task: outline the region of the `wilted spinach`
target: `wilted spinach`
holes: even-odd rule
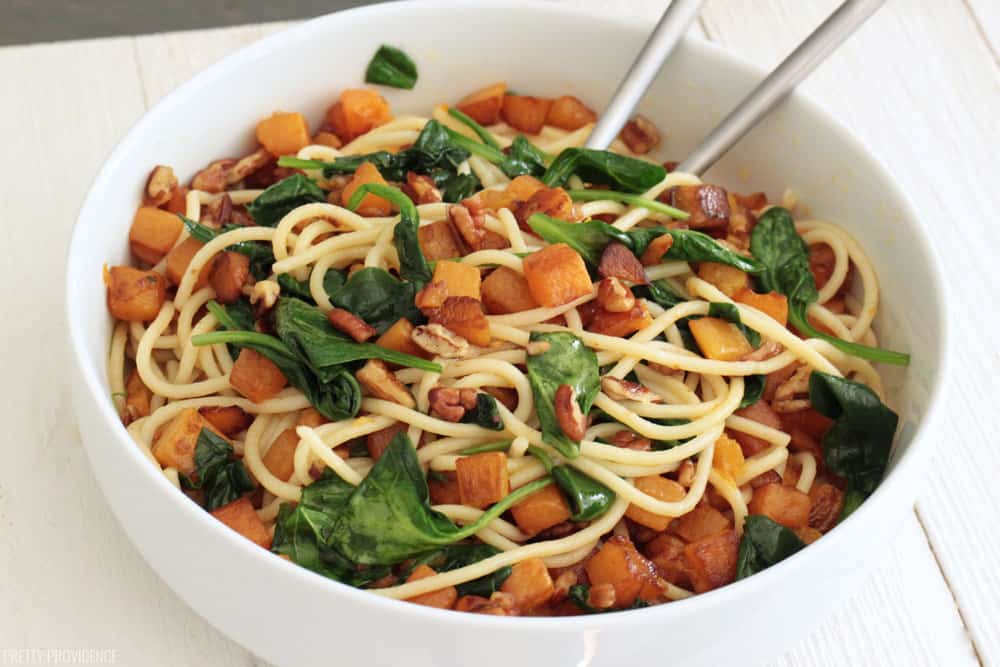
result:
[[[258,225],[272,227],[278,224],[285,215],[297,207],[310,203],[326,202],[326,193],[312,180],[301,174],[296,173],[268,187],[250,203],[245,207]]]
[[[531,332],[530,341],[547,344],[548,348],[543,353],[528,355],[526,365],[544,440],[566,458],[575,458],[579,453],[579,443],[570,439],[559,426],[554,407],[554,397],[559,386],[566,384],[573,388],[578,405],[584,415],[588,413],[600,389],[600,379],[596,354],[573,334],[562,332],[549,333]]]
[[[467,566],[501,553],[498,549],[487,544],[453,544],[414,560],[413,565],[425,564],[433,568],[436,572],[441,573]],[[468,595],[476,595],[488,598],[499,589],[512,572],[512,566],[505,566],[493,572],[477,579],[460,584],[456,586],[459,596]]]
[[[804,335],[824,340],[845,353],[872,361],[901,365],[909,364],[909,355],[842,340],[819,331],[808,321],[807,308],[818,300],[818,293],[809,265],[807,245],[797,233],[790,213],[785,208],[773,207],[761,216],[751,235],[750,248],[755,258],[764,264],[764,269],[757,278],[766,291],[776,291],[788,297],[788,321]]]
[[[650,300],[667,310],[687,300],[675,291],[668,281],[662,279],[652,281],[646,285],[638,285],[633,288],[633,293],[638,297]]]
[[[280,287],[282,295],[293,296],[309,303],[315,303],[311,293],[308,281],[298,281],[290,274],[279,274],[276,279]],[[346,279],[343,272],[335,269],[328,269],[324,275],[323,282],[324,290],[329,297],[338,291],[344,284]]]
[[[416,284],[421,287],[432,280],[432,272],[419,244],[417,232],[420,220],[415,205],[403,192],[395,188],[381,184],[367,183],[360,186],[351,197],[348,205],[352,210],[356,209],[366,194],[371,193],[395,203],[400,208],[400,219],[394,228],[394,244],[400,261],[400,274],[403,279]]]
[[[615,501],[616,495],[612,490],[596,480],[568,465],[554,465],[551,458],[540,448],[532,446],[527,450],[544,464],[546,469],[560,489],[568,502],[572,511],[571,520],[577,522],[590,521],[604,514]]]
[[[508,177],[513,178],[523,175],[528,175],[539,177],[544,174],[546,167],[546,155],[522,135],[518,135],[513,141],[507,154],[498,166]]]
[[[479,392],[476,396],[476,404],[474,408],[466,411],[461,420],[464,423],[473,423],[483,428],[498,431],[502,431],[504,427],[497,404],[497,399],[493,396],[484,392]]]
[[[263,280],[270,275],[272,266],[275,260],[270,243],[244,241],[227,246],[226,250],[240,253],[247,256],[250,260],[250,271],[256,280]],[[223,233],[243,228],[238,225],[225,225],[220,231],[201,224],[183,215],[178,214],[191,237],[203,243],[207,243]]]
[[[471,129],[475,133],[482,143],[498,151],[502,150],[500,146],[489,131],[465,113],[454,107],[449,107],[448,114],[455,118]]]
[[[739,580],[757,573],[775,564],[802,549],[805,545],[794,532],[763,515],[748,515],[746,519],[738,553],[736,577]]]
[[[193,488],[200,488],[204,490],[204,506],[207,511],[212,511],[233,501],[255,488],[243,463],[233,457],[233,447],[224,439],[209,429],[202,428],[198,436],[194,453],[195,479],[185,479],[186,486]]]
[[[399,319],[404,317],[414,324],[421,324],[425,318],[413,303],[418,289],[414,283],[400,281],[382,268],[369,267],[357,271],[340,287],[334,290],[326,289],[331,301],[335,306],[348,310],[372,326],[381,334]]]
[[[629,192],[644,192],[661,182],[666,175],[666,169],[660,165],[602,150],[575,147],[565,149],[559,153],[549,166],[541,180],[549,187],[562,186],[574,173],[586,182],[611,186]]]
[[[379,84],[404,89],[413,89],[418,77],[417,67],[411,58],[400,49],[387,45],[382,45],[375,53],[366,70],[365,81],[369,83]]]

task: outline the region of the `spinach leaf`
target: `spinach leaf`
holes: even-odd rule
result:
[[[487,544],[453,544],[445,547],[437,551],[416,560],[413,565],[426,564],[439,573],[445,572],[467,566],[501,553],[498,549]],[[474,580],[456,586],[459,596],[468,595],[476,595],[488,598],[492,593],[497,591],[512,572],[512,566],[505,566],[495,571]]]
[[[473,423],[487,429],[498,431],[504,430],[504,426],[497,405],[497,399],[493,396],[484,392],[479,392],[476,396],[476,406],[471,410],[467,410],[461,420],[464,423]]]
[[[382,45],[376,52],[366,69],[365,82],[406,89],[413,89],[418,77],[417,67],[411,58],[400,49],[387,45]]]
[[[202,488],[205,492],[205,509],[210,512],[239,498],[245,493],[252,491],[255,487],[243,463],[234,459],[232,446],[224,439],[207,428],[203,428],[199,433],[196,443],[194,459],[197,482],[187,481],[194,488]]]
[[[722,263],[752,273],[757,273],[763,269],[762,265],[752,258],[745,257],[726,248],[707,235],[693,230],[667,229],[662,227],[640,228],[624,231],[601,221],[593,220],[577,223],[563,221],[537,212],[528,219],[528,224],[535,233],[550,243],[565,243],[581,254],[592,268],[597,268],[604,247],[614,241],[623,243],[637,256],[641,256],[652,240],[666,233],[673,237],[673,243],[662,258],[695,262],[708,261]]]
[[[744,393],[743,398],[740,403],[738,409],[742,409],[755,404],[761,399],[766,385],[766,375],[761,374],[744,377]]]
[[[349,202],[349,209],[355,210],[366,194],[371,193],[395,203],[400,209],[400,220],[394,228],[394,244],[399,257],[401,277],[406,281],[417,283],[420,287],[431,281],[432,273],[418,241],[419,216],[414,204],[402,191],[389,186],[373,183],[366,183],[357,188]]]
[[[805,544],[794,532],[763,515],[748,515],[746,519],[738,553],[736,579],[743,579],[759,572],[781,561],[803,548]]]
[[[549,166],[541,180],[549,187],[562,186],[572,174],[576,174],[586,182],[607,185],[629,192],[644,192],[661,182],[666,175],[666,169],[660,165],[621,155],[609,151],[575,147],[565,149],[559,153]]]
[[[304,204],[322,202],[326,202],[326,193],[313,181],[300,173],[296,173],[268,187],[250,203],[245,207],[258,225],[272,227],[278,224],[283,217],[294,209]]]
[[[476,521],[462,527],[457,526],[448,518],[430,508],[427,482],[409,437],[404,433],[398,433],[369,473],[350,495],[330,529],[324,536],[327,544],[353,562],[364,564],[393,564],[468,538],[522,499],[552,482],[549,478],[540,479],[521,487],[483,513]]]
[[[585,474],[567,465],[554,465],[550,457],[540,448],[532,446],[527,450],[542,462],[567,500],[572,511],[571,520],[577,522],[590,521],[599,517],[615,502],[616,494],[609,488]]]
[[[308,281],[298,281],[290,274],[280,274],[275,278],[281,289],[281,294],[294,297],[310,303],[315,303],[310,290]],[[329,269],[324,275],[323,283],[325,292],[330,296],[337,292],[345,283],[344,272],[334,269]]]
[[[492,135],[492,134],[476,121],[463,112],[453,106],[448,109],[448,114],[455,118],[471,129],[478,137],[482,143],[490,147],[499,151],[501,148]]]
[[[566,384],[573,388],[579,407],[585,416],[588,412],[599,391],[600,383],[597,355],[573,334],[562,332],[548,333],[532,332],[530,338],[532,342],[548,343],[548,349],[540,354],[528,355],[526,365],[544,440],[566,458],[575,458],[579,453],[579,443],[570,439],[559,426],[554,407],[554,397],[559,386]]]
[[[646,285],[638,285],[633,288],[633,292],[637,297],[648,299],[668,310],[677,305],[686,301],[682,296],[677,293],[668,281],[662,279],[652,281]]]
[[[873,391],[861,383],[813,370],[809,382],[809,396],[815,410],[836,421],[825,434],[822,442],[826,466],[833,473],[847,479],[852,512],[860,500],[873,493],[883,476],[887,465],[899,416],[882,403]]]
[[[611,190],[599,189],[586,189],[582,190],[567,190],[571,198],[576,201],[589,201],[610,200],[624,203],[667,215],[675,219],[686,220],[690,217],[688,213],[679,209],[656,200],[647,199],[633,194]]]
[[[224,305],[212,300],[206,304],[207,308],[216,318],[223,328],[231,330],[253,330],[255,322],[251,305],[247,299],[242,298],[230,304]]]
[[[228,245],[225,250],[241,253],[250,259],[250,271],[256,280],[266,279],[271,274],[271,267],[275,261],[271,245],[267,243],[247,241]],[[178,214],[190,235],[197,240],[206,243],[212,240],[221,234],[236,229],[241,229],[240,225],[225,225],[220,231],[199,223],[183,215]]]
[[[910,355],[842,340],[816,330],[808,321],[807,308],[818,300],[818,294],[814,279],[809,267],[807,245],[797,233],[790,213],[785,208],[773,207],[761,216],[751,235],[750,248],[755,258],[763,263],[764,269],[759,276],[759,281],[766,291],[776,291],[788,297],[788,318],[790,323],[805,336],[824,340],[845,353],[872,361],[908,366]]]
[[[522,175],[528,175],[539,177],[545,173],[546,167],[545,156],[542,151],[532,144],[523,135],[518,135],[513,141],[508,152],[499,165],[501,169],[508,177],[513,178]]]
[[[591,613],[603,613],[633,609],[647,608],[650,604],[638,596],[628,608],[613,608],[602,609],[591,606],[588,602],[590,585],[580,584],[571,587],[569,591],[569,598],[577,607],[586,612]]]
[[[416,284],[400,281],[382,268],[369,267],[357,271],[338,289],[328,290],[331,301],[335,306],[348,310],[372,326],[381,334],[399,319],[404,317],[414,324],[420,324],[426,320],[413,303],[418,289]]]
[[[316,307],[293,297],[281,297],[275,308],[275,331],[282,342],[302,360],[306,362],[322,381],[328,381],[330,372],[336,374],[338,367],[351,362],[370,359],[380,359],[387,362],[434,372],[440,372],[440,366],[422,358],[381,347],[372,343],[358,343],[333,328],[325,314]]]
[[[440,191],[444,202],[452,203],[459,202],[470,197],[482,187],[478,177],[473,173],[457,173],[450,174],[442,172],[435,175],[431,175]]]
[[[512,440],[502,440],[469,447],[460,451],[460,455],[469,455],[488,452],[502,451],[506,452],[512,443]]]
[[[291,156],[280,156],[277,164],[282,167],[301,169],[321,170],[324,177],[329,178],[339,175],[347,175],[352,174],[365,162],[372,163],[386,179],[399,181],[405,179],[405,171],[400,171],[400,157],[403,153],[394,154],[387,151],[377,151],[372,153],[339,157],[331,162],[309,159],[304,159]],[[391,179],[387,173],[395,177]]]

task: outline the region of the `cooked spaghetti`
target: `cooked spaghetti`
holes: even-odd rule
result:
[[[573,614],[647,606],[709,591],[772,565],[829,531],[875,489],[886,467],[896,423],[874,362],[906,363],[906,355],[880,349],[872,325],[880,300],[875,270],[856,241],[834,223],[792,218],[797,204],[789,191],[773,206],[764,194],[738,195],[645,157],[661,142],[656,126],[639,116],[608,152],[580,149],[597,116],[575,97],[549,99],[512,94],[496,83],[426,117],[392,116],[387,102],[372,90],[345,90],[314,135],[300,113],[278,113],[257,124],[258,150],[243,158],[215,160],[182,187],[169,167],[154,168],[128,237],[136,265],[105,268],[109,309],[115,320],[108,367],[112,396],[133,439],[171,482],[228,526],[276,554],[338,581],[429,606],[503,615]]]

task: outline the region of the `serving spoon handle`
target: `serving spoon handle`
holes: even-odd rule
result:
[[[704,0],[673,0],[661,18],[605,109],[585,144],[588,149],[607,149],[626,123],[665,61],[693,20],[697,17]]]
[[[808,74],[843,42],[883,4],[884,0],[847,0],[814,31],[775,69],[740,102],[677,167],[677,171],[700,175],[710,167],[765,116],[768,112],[788,95]]]

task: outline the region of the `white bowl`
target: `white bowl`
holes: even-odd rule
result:
[[[383,90],[395,110],[422,113],[495,80],[507,80],[513,89],[543,94],[571,93],[601,109],[652,26],[577,12],[557,5],[501,2],[465,3],[458,1],[375,5],[319,18],[258,42],[214,65],[164,99],[133,128],[102,169],[79,216],[70,250],[67,286],[69,332],[80,379],[75,398],[81,428],[95,475],[130,538],[161,577],[200,615],[259,656],[280,665],[362,664],[425,666],[620,665],[647,659],[688,665],[748,664],[781,651],[824,619],[881,559],[913,501],[922,461],[930,446],[926,433],[946,370],[946,317],[940,269],[915,213],[884,167],[828,115],[798,94],[745,139],[706,178],[741,191],[765,190],[774,198],[790,185],[817,216],[845,225],[869,253],[881,279],[883,300],[877,324],[884,345],[912,353],[911,367],[887,371],[887,382],[902,425],[887,478],[860,510],[817,543],[767,571],[708,594],[644,610],[568,618],[504,618],[447,612],[390,600],[330,581],[267,553],[226,528],[174,489],[133,444],[113,410],[105,368],[110,332],[100,265],[128,262],[127,233],[146,176],[154,163],[170,164],[185,178],[211,159],[250,151],[254,122],[277,109],[304,111],[315,124],[342,88],[360,86],[368,59],[381,42],[403,47],[419,64],[420,79],[414,91]],[[690,38],[676,51],[640,109],[666,131],[665,157],[680,159],[763,74],[710,44]]]

